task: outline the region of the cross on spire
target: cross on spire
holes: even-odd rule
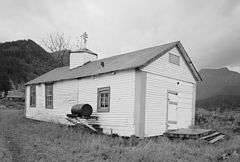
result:
[[[88,35],[85,31],[82,35],[80,35],[81,42],[81,46],[83,49],[87,47],[86,46]]]

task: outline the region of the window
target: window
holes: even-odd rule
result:
[[[175,64],[176,65],[180,65],[180,56],[170,53],[169,54],[169,62]]]
[[[110,110],[110,87],[106,87],[102,88],[98,88],[98,96],[97,111],[100,112],[109,112]]]
[[[30,85],[30,107],[36,107],[36,85],[32,85],[31,87]]]
[[[53,108],[53,84],[45,84],[45,102],[46,108],[51,109]]]

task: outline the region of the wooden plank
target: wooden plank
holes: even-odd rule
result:
[[[214,133],[200,138],[201,140],[205,140],[206,139],[217,135],[221,133],[218,132],[216,132]]]
[[[164,134],[168,137],[182,138],[193,139],[201,139],[199,138],[206,140],[206,139],[210,140],[216,136],[220,134],[221,133],[216,134],[214,130],[214,133],[212,130],[202,129],[192,129],[180,128],[182,129],[173,130],[169,130]]]
[[[70,123],[75,124],[79,124],[70,118],[66,118],[66,121],[67,119]]]
[[[169,130],[168,133],[175,134],[184,134],[195,135],[204,134],[209,132],[212,130],[198,129],[194,129],[180,128],[182,129],[173,130]]]
[[[86,126],[96,132],[97,130],[90,125],[88,124],[86,119],[76,119],[78,118],[74,119],[66,118],[67,120],[74,124],[81,124]]]
[[[88,123],[86,119],[80,119],[82,120],[77,119],[78,122],[79,120],[79,123],[84,125],[96,132],[98,131],[90,125]]]
[[[224,135],[220,135],[210,141],[208,142],[212,144],[224,138],[226,136]]]

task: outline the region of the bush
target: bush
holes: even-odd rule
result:
[[[208,110],[198,108],[196,112],[195,120],[197,125],[203,128],[205,128],[214,129],[222,132],[228,134],[239,134],[238,132],[240,125],[240,112],[236,111],[227,111],[223,112],[211,111],[206,111]]]
[[[21,101],[11,101],[6,98],[2,99],[0,99],[0,107],[2,105],[6,108],[11,109],[15,109],[19,110],[24,109],[25,105],[25,102]]]

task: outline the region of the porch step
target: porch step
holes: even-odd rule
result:
[[[212,133],[212,130],[200,129],[179,129],[175,130],[170,130],[163,134],[166,136],[170,138],[174,138],[189,139],[198,139],[204,136],[208,135]]]
[[[220,140],[224,139],[225,135],[221,134],[222,135],[217,136],[213,139],[208,142],[212,144]]]
[[[209,135],[201,137],[200,140],[206,140],[215,136],[219,135],[220,133],[221,132],[217,132],[213,133]]]
[[[200,140],[205,140],[212,144],[220,140],[224,139],[225,135],[219,132],[216,132],[216,131],[208,135],[201,137]]]
[[[170,130],[163,134],[166,136],[171,139],[177,139],[175,138],[182,139],[197,139],[204,140],[212,144],[220,140],[224,139],[225,135],[220,132],[214,131],[214,130],[196,129],[180,129],[176,130]]]

